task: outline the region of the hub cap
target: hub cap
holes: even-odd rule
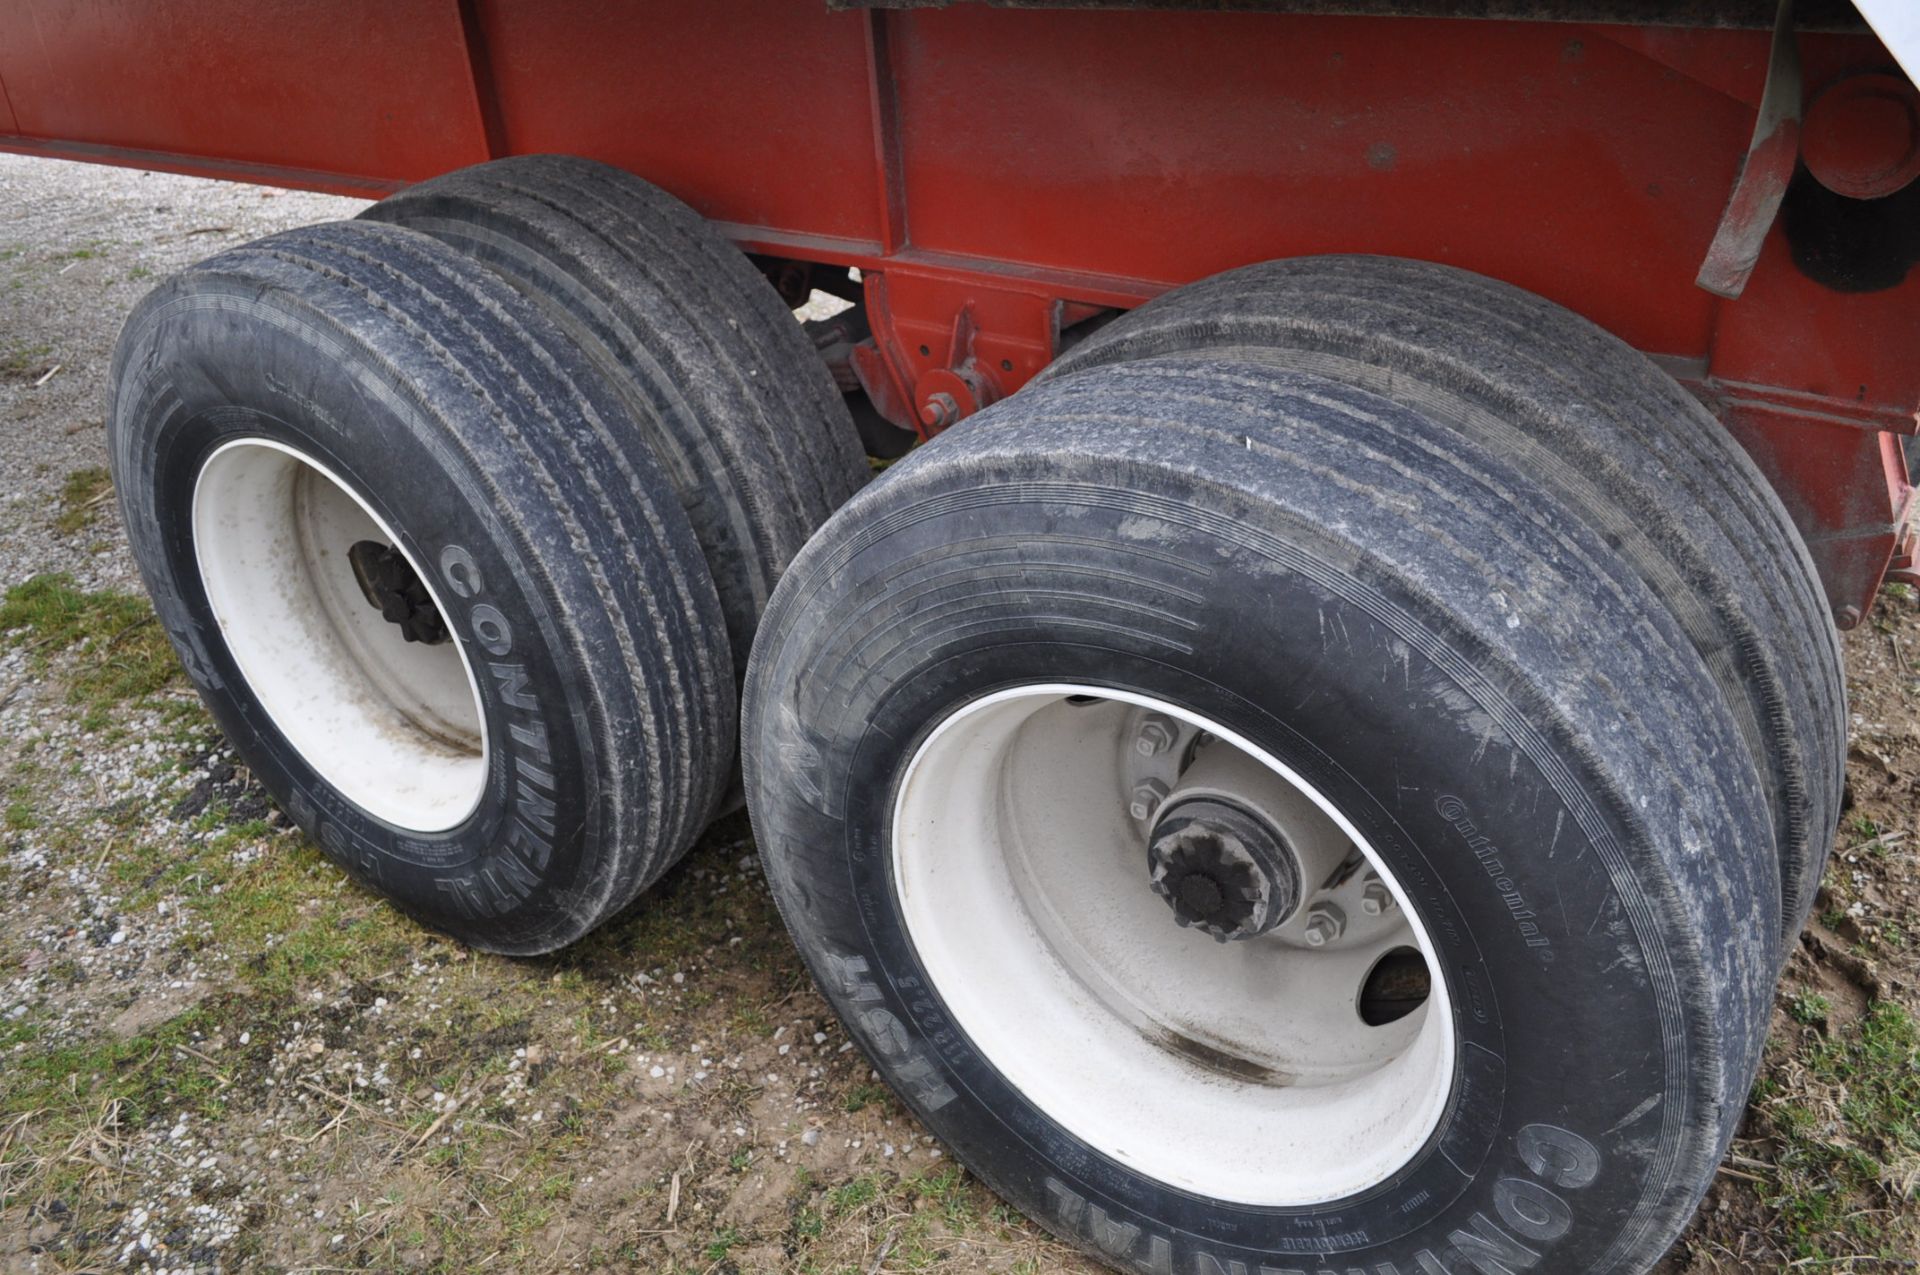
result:
[[[1300,900],[1300,869],[1296,858],[1281,836],[1250,809],[1222,798],[1190,797],[1164,807],[1152,829],[1148,848],[1152,889],[1168,902],[1179,926],[1195,926],[1221,942],[1258,936],[1271,930],[1292,916]]]

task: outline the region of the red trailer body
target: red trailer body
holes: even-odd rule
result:
[[[1688,7],[1696,26],[1235,12],[940,9],[838,11],[775,0],[689,0],[641,5],[434,0],[344,5],[195,0],[166,5],[10,0],[0,7],[0,148],[374,196],[451,169],[509,153],[568,152],[619,164],[673,190],[755,253],[862,270],[875,339],[855,363],[877,407],[898,422],[933,430],[1034,376],[1075,321],[1242,263],[1311,253],[1367,252],[1443,261],[1507,280],[1577,310],[1655,357],[1705,398],[1773,479],[1811,544],[1840,624],[1856,623],[1888,569],[1906,570],[1910,489],[1900,446],[1920,401],[1920,277],[1818,278],[1788,217],[1772,226],[1744,294],[1724,299],[1694,283],[1745,161],[1769,67],[1768,5]],[[1876,171],[1911,161],[1917,144],[1910,103],[1808,112],[1803,149]],[[1863,26],[1836,22],[1798,34],[1807,102],[1851,78],[1888,72],[1893,58]]]

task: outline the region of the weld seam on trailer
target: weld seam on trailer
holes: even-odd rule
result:
[[[910,243],[900,124],[900,100],[895,76],[890,18],[884,11],[876,10],[868,15],[864,33],[882,248],[883,254],[892,256]]]
[[[0,76],[0,109],[4,109],[7,131],[12,134],[17,134],[19,130],[17,117],[11,104],[10,95],[6,88],[4,78]]]
[[[463,51],[483,148],[482,160],[501,158],[508,153],[506,131],[489,47],[475,0],[456,0]]]

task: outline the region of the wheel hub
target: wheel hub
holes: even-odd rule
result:
[[[1200,796],[1169,802],[1150,832],[1148,852],[1152,889],[1168,903],[1179,926],[1197,928],[1221,942],[1255,937],[1276,928],[1292,916],[1301,901],[1301,876],[1297,859],[1282,837],[1252,810],[1218,797]]]
[[[1361,833],[1305,779],[1227,725],[1166,701],[1081,683],[1036,683],[995,691],[954,710],[921,745],[900,783],[892,821],[894,887],[913,947],[954,1022],[1015,1090],[1064,1129],[1148,1178],[1215,1199],[1284,1208],[1339,1199],[1384,1183],[1425,1145],[1445,1110],[1457,1057],[1446,981],[1416,979],[1431,967],[1432,945],[1393,877]],[[1365,891],[1377,879],[1386,895],[1368,912]]]
[[[351,546],[347,554],[356,579],[369,604],[381,612],[384,619],[398,627],[406,641],[434,645],[448,641],[450,636],[443,618],[432,600],[424,583],[397,548],[371,540],[361,540]]]
[[[299,760],[353,805],[415,836],[449,831],[470,817],[486,791],[489,773],[487,735],[477,682],[462,645],[451,639],[430,585],[396,535],[349,485],[318,461],[275,439],[240,437],[224,443],[205,459],[195,483],[192,520],[194,553],[203,590],[241,680]]]

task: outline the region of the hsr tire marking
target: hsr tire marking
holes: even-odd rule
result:
[[[942,1079],[924,1047],[911,1034],[899,1018],[883,1006],[884,993],[871,976],[869,963],[864,957],[828,953],[832,985],[854,1004],[847,1016],[858,1022],[865,1032],[870,1046],[880,1059],[894,1068],[893,1082],[904,1089],[928,1111],[938,1110],[958,1096]]]

